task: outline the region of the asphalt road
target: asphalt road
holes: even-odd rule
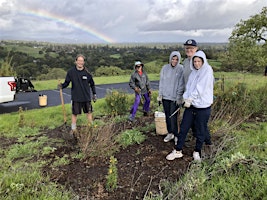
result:
[[[16,94],[16,98],[15,101],[11,102],[5,103],[0,104],[0,114],[9,113],[18,111],[19,107],[23,107],[23,110],[37,109],[41,109],[46,107],[55,106],[61,105],[61,101],[60,94],[58,89],[54,89],[56,90],[48,90],[33,92],[20,92]],[[103,98],[104,98],[108,90],[117,89],[121,89],[126,92],[129,93],[133,93],[133,89],[132,91],[127,83],[119,83],[117,84],[110,84],[96,85],[96,89],[97,97],[98,99]],[[63,89],[63,96],[65,104],[69,104],[71,101],[71,90],[70,88],[67,88]],[[42,95],[40,94],[47,95],[47,106],[43,107],[39,105],[39,95]],[[157,81],[151,81],[151,86],[152,90],[158,90],[159,82]]]

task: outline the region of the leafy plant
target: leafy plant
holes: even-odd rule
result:
[[[112,115],[110,116],[115,116],[124,114],[127,110],[127,105],[128,100],[126,92],[125,92],[121,90],[112,90],[108,92],[105,98],[107,109],[107,114]]]
[[[141,133],[140,131],[134,129],[132,130],[128,130],[118,135],[116,141],[121,145],[122,145],[123,148],[126,148],[128,146],[136,143],[139,144],[143,142],[145,140],[146,136]]]
[[[118,176],[118,172],[116,164],[117,164],[117,159],[113,156],[110,157],[110,162],[108,171],[108,175],[106,177],[107,181],[106,184],[106,189],[109,191],[113,191],[117,188]]]

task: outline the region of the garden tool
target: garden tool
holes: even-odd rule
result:
[[[175,115],[179,110],[180,112],[181,107],[183,107],[184,103],[182,104],[180,104],[178,108],[176,108],[178,109],[174,111],[169,117],[170,118]]]
[[[64,125],[66,125],[67,118],[66,113],[64,101],[62,89],[62,87],[59,87],[60,93],[61,102],[62,106],[63,117],[64,121]],[[59,80],[59,84],[62,84],[60,82]]]

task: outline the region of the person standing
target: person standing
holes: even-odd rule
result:
[[[185,58],[183,62],[184,70],[184,75],[185,85],[186,85],[190,74],[192,71],[192,69],[190,67],[190,61],[192,57],[198,50],[198,46],[197,42],[193,39],[189,39],[184,43],[184,47],[185,51],[187,57]],[[211,139],[211,138],[209,130],[207,130],[206,138],[205,140],[205,144],[210,145],[212,144]],[[194,137],[195,133],[194,126],[193,124],[191,128],[192,129],[193,135]]]
[[[188,131],[194,124],[196,141],[195,148],[193,154],[193,158],[197,161],[201,161],[201,150],[204,142],[207,137],[208,123],[211,111],[211,106],[213,103],[213,97],[214,79],[212,67],[208,64],[205,53],[202,51],[197,51],[191,60],[190,65],[192,72],[190,73],[185,92],[183,95],[184,101],[184,105],[185,109],[178,136],[178,142],[174,150],[169,154],[166,157],[167,160],[172,160],[183,157],[182,151]]]
[[[74,134],[76,132],[77,128],[76,121],[77,123],[77,115],[81,114],[82,109],[87,116],[87,118],[90,125],[93,121],[93,117],[92,114],[93,110],[91,102],[91,98],[95,103],[97,99],[95,85],[95,83],[92,76],[85,67],[84,65],[85,61],[85,57],[80,54],[76,56],[75,62],[76,66],[72,67],[67,73],[64,83],[59,83],[59,88],[67,88],[71,81],[71,89],[72,111],[71,134]],[[92,92],[93,96],[92,98],[91,94]]]
[[[136,113],[142,97],[144,97],[145,101],[143,107],[143,112],[144,116],[148,116],[148,114],[150,110],[150,101],[151,91],[150,82],[146,72],[144,70],[144,66],[142,62],[140,61],[136,61],[134,65],[135,70],[131,75],[129,83],[130,88],[134,90],[135,94],[135,100],[130,112],[129,121],[134,121]]]
[[[190,61],[193,55],[197,52],[198,48],[197,43],[196,41],[192,39],[188,39],[184,44],[184,46],[185,52],[187,57],[184,59],[183,63],[184,71],[184,75],[185,85],[186,85],[190,74],[192,70],[190,68]]]
[[[180,63],[181,59],[181,54],[177,51],[172,51],[169,57],[169,63],[163,66],[160,73],[159,90],[159,94],[157,98],[158,101],[163,104],[163,108],[165,113],[167,132],[168,131],[167,135],[164,139],[164,142],[168,142],[173,139],[178,137],[178,132],[177,113],[171,116],[178,108],[182,102],[182,97],[184,89],[183,67]]]

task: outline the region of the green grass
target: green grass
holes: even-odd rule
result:
[[[175,183],[165,182],[159,185],[166,184],[163,194],[170,199],[176,199],[178,193],[179,199],[256,199],[266,199],[267,193],[266,189],[267,181],[267,161],[266,157],[267,147],[267,123],[256,123],[243,123],[239,129],[231,132],[225,132],[225,137],[222,144],[216,146],[217,150],[216,157],[204,161],[200,164],[195,163],[191,163],[188,171],[180,180]],[[54,106],[41,109],[29,110],[0,115],[0,135],[4,142],[13,141],[10,145],[6,145],[5,148],[0,147],[0,195],[2,200],[25,199],[73,199],[73,196],[63,188],[49,181],[49,177],[43,176],[40,169],[51,160],[33,161],[33,158],[38,158],[43,155],[46,155],[55,150],[47,137],[38,137],[38,134],[44,129],[53,129],[63,124],[62,106]],[[250,89],[257,88],[266,83],[266,77],[248,74],[232,73],[219,73],[215,75],[226,75],[230,85],[231,81],[242,81],[246,83]],[[124,147],[136,143],[140,143],[145,139],[144,135],[140,134],[141,129],[134,129],[120,134],[117,141]],[[105,111],[105,99],[99,99],[94,105],[94,116],[102,116]],[[51,166],[58,166],[68,164],[70,159],[66,156],[57,159]],[[71,109],[70,104],[66,104],[67,120],[67,124],[71,124]],[[78,119],[77,124],[79,126],[87,124],[87,120],[85,115],[81,115]],[[143,199],[162,199],[160,196],[152,195]],[[154,128],[152,124],[142,129],[142,131],[148,131]],[[82,153],[71,155],[76,158],[83,158]],[[126,120],[124,117],[118,117],[113,120],[121,121]],[[103,82],[107,81],[111,82],[112,76],[108,81],[101,77]]]

